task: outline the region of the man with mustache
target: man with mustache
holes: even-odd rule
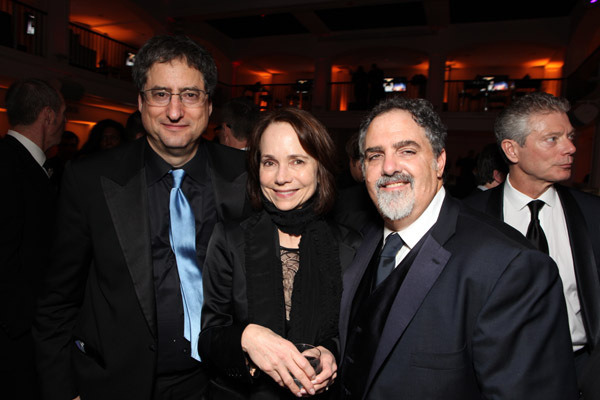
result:
[[[353,262],[345,272],[340,317],[341,364],[340,369],[340,390],[342,399],[541,399],[576,399],[578,394],[570,345],[567,317],[557,268],[549,257],[533,249],[529,242],[509,226],[467,207],[447,194],[443,186],[442,175],[446,160],[445,145],[446,129],[428,101],[421,99],[392,98],[384,101],[374,108],[361,125],[360,144],[367,190],[383,218],[384,226],[373,222],[363,229],[364,240]]]
[[[535,246],[553,258],[557,265],[561,278],[566,303],[577,376],[581,386],[583,373],[590,353],[600,345],[600,198],[562,186],[557,183],[571,178],[572,165],[575,151],[575,131],[568,118],[569,104],[567,100],[550,94],[537,92],[524,96],[502,112],[495,123],[495,134],[509,165],[509,174],[504,184],[494,189],[476,195],[466,201],[470,205],[504,221],[528,237]],[[600,373],[600,365],[594,373],[587,373],[596,379]],[[585,399],[591,398],[592,393],[584,394]],[[595,398],[600,398],[600,393],[595,393]]]

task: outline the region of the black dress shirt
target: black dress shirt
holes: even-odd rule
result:
[[[184,316],[180,285],[175,256],[171,248],[169,234],[170,215],[169,211],[170,193],[173,183],[172,175],[168,173],[173,168],[146,144],[145,161],[149,207],[150,227],[158,328],[158,351],[157,374],[171,374],[198,367],[199,363],[190,356],[190,342],[183,337]],[[208,243],[217,219],[214,195],[209,170],[207,151],[201,141],[196,155],[182,167],[186,172],[181,188],[194,212],[196,223],[196,249],[199,265],[202,270]]]

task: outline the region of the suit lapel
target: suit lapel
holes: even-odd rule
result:
[[[139,146],[138,151],[128,152],[124,158],[124,165],[120,165],[122,173],[118,172],[111,176],[101,176],[101,183],[112,220],[126,263],[130,273],[141,308],[146,319],[151,333],[156,337],[156,314],[155,295],[150,240],[150,230],[148,216],[147,191],[145,173],[143,166],[143,146]]]
[[[600,284],[594,256],[592,244],[589,237],[589,233],[586,228],[586,221],[576,201],[567,188],[558,185],[554,185],[558,194],[562,205],[569,234],[569,238],[573,259],[580,301],[589,341],[592,347],[600,345]]]
[[[377,348],[369,374],[366,386],[365,395],[367,394],[375,376],[405,331],[432,287],[444,269],[452,254],[442,246],[453,234],[455,230],[459,207],[458,202],[450,196],[446,195],[438,220],[430,232],[425,236],[423,244],[393,302]]]
[[[363,241],[360,247],[357,251],[354,259],[343,274],[343,290],[342,294],[339,326],[340,332],[340,343],[341,353],[340,360],[342,360],[347,340],[347,333],[350,315],[352,307],[352,303],[358,287],[373,255],[377,250],[377,246],[383,233],[382,226],[375,224],[371,224],[366,227],[364,231]]]

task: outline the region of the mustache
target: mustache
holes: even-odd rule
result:
[[[390,176],[383,176],[378,179],[376,183],[377,187],[379,188],[398,181],[404,181],[409,182],[412,188],[414,181],[413,176],[405,172],[397,172]]]

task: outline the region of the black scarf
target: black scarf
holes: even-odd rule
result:
[[[310,199],[301,209],[282,211],[263,198],[264,210],[250,218],[244,228],[245,242],[245,262],[247,277],[248,314],[249,322],[264,326],[293,342],[299,342],[325,346],[335,353],[337,349],[333,348],[330,341],[337,336],[340,300],[342,287],[338,245],[329,225],[320,217],[314,214],[314,198]],[[286,335],[286,327],[282,269],[278,236],[278,228],[285,233],[302,235],[299,246],[300,263],[298,271],[295,276],[292,297],[292,308],[290,314],[289,329]]]

